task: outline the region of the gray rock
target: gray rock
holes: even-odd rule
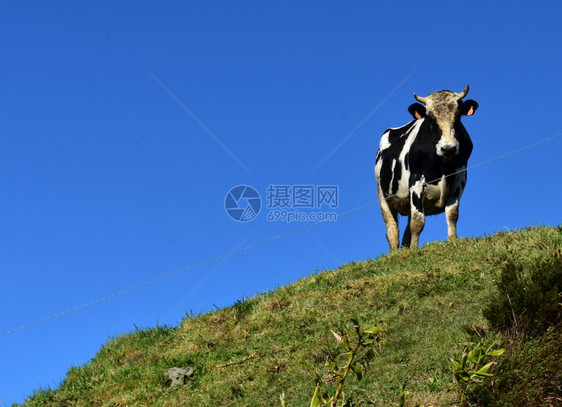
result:
[[[165,380],[166,385],[170,387],[179,386],[184,386],[189,387],[191,384],[191,379],[194,375],[195,372],[192,366],[186,367],[175,367],[168,370],[163,373]]]

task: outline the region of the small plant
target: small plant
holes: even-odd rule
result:
[[[403,389],[400,395],[399,402],[399,407],[405,407],[406,397],[410,394],[409,392],[405,390],[405,385],[403,385]]]
[[[354,374],[359,382],[365,375],[368,366],[370,362],[376,355],[376,351],[384,337],[384,330],[377,326],[373,326],[367,329],[363,330],[356,319],[351,319],[354,329],[346,333],[339,334],[332,330],[331,331],[339,346],[343,347],[345,351],[341,353],[325,350],[326,358],[326,366],[330,368],[330,373],[331,381],[335,381],[336,387],[334,393],[330,397],[327,381],[317,370],[315,373],[315,380],[316,386],[310,403],[310,407],[349,407],[354,405],[350,399],[346,401],[343,389],[350,373]],[[286,402],[284,392],[280,398],[282,407],[286,407]],[[339,361],[342,357],[346,361],[345,365],[340,366]]]
[[[434,377],[430,377],[424,384],[425,388],[431,392],[436,392],[440,390],[444,385],[441,381]]]
[[[490,360],[503,354],[506,349],[497,349],[493,350],[494,344],[485,350],[481,341],[476,344],[472,350],[465,349],[459,361],[452,359],[453,369],[454,376],[460,387],[460,398],[461,406],[467,405],[465,399],[467,390],[470,385],[476,381],[494,376],[488,372],[495,362]]]

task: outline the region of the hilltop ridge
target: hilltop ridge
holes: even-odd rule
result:
[[[374,260],[353,262],[334,270],[323,271],[272,291],[238,301],[232,306],[194,317],[186,317],[178,327],[157,327],[141,330],[111,339],[90,362],[80,367],[72,367],[59,387],[53,390],[39,390],[25,402],[24,406],[271,406],[279,405],[279,393],[285,392],[288,406],[308,405],[314,387],[313,372],[324,363],[322,348],[331,345],[330,329],[344,330],[352,316],[365,325],[386,321],[386,340],[363,381],[349,381],[347,393],[381,406],[396,405],[404,384],[410,393],[408,405],[422,404],[439,406],[454,405],[457,396],[451,374],[449,358],[461,353],[465,344],[480,336],[491,335],[481,311],[494,290],[501,266],[509,261],[528,265],[556,252],[562,247],[562,228],[534,227],[516,231],[500,232],[490,236],[431,243],[420,249],[395,251]],[[171,367],[193,367],[193,373],[188,386],[169,387],[162,374]]]

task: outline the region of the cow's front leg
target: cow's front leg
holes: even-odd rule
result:
[[[425,185],[424,177],[423,177],[415,183],[410,189],[410,214],[408,222],[408,226],[404,234],[402,245],[405,247],[410,247],[417,248],[419,244],[419,237],[425,225],[425,216],[423,206],[423,196]]]
[[[445,211],[448,231],[447,235],[449,241],[453,240],[457,238],[457,223],[459,216],[458,207],[459,209],[459,200],[455,200],[446,206]]]

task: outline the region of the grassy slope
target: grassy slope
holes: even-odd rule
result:
[[[456,397],[448,358],[460,355],[465,343],[473,339],[475,330],[485,331],[485,322],[481,314],[501,265],[508,259],[529,263],[562,247],[561,228],[540,227],[475,239],[463,239],[450,243],[439,242],[426,245],[423,249],[396,251],[372,261],[350,263],[336,270],[322,272],[276,290],[247,299],[230,307],[183,321],[179,328],[152,328],[116,338],[107,343],[90,363],[80,368],[72,368],[59,388],[52,391],[39,391],[26,401],[25,406],[108,406],[145,405],[168,406],[277,406],[280,392],[286,392],[288,406],[308,405],[314,386],[311,372],[323,364],[321,348],[334,345],[329,329],[342,330],[348,325],[348,316],[356,317],[366,328],[384,318],[388,325],[387,340],[363,381],[349,381],[346,393],[371,401],[380,406],[397,404],[403,383],[411,393],[407,405],[423,404],[441,406],[454,404]],[[161,375],[168,367],[194,365],[196,373],[192,388],[166,388]]]

